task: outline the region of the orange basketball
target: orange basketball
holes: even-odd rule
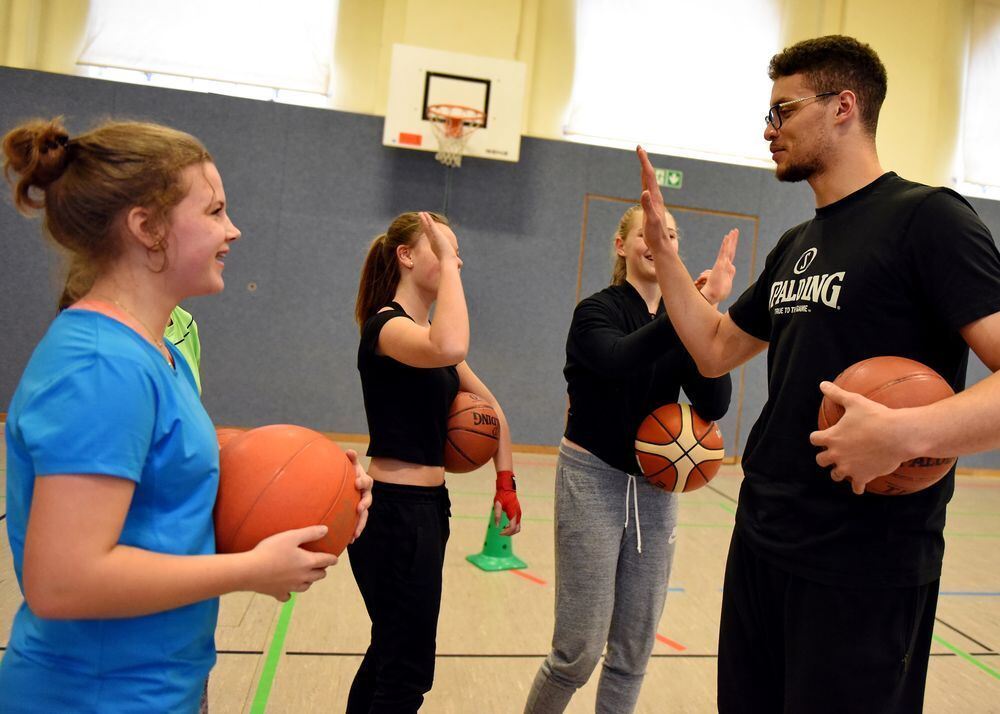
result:
[[[217,438],[220,450],[230,441],[237,436],[245,432],[245,430],[243,429],[232,427],[216,427]]]
[[[861,394],[867,398],[891,408],[902,408],[923,406],[954,395],[952,387],[934,370],[916,361],[900,357],[880,356],[858,362],[843,371],[833,383],[847,391]],[[903,463],[892,473],[878,478],[866,484],[866,491],[883,495],[903,495],[924,489],[941,479],[954,465],[956,458],[920,457]],[[836,424],[844,414],[843,408],[824,397],[820,407],[818,422],[820,431]]]
[[[460,391],[454,400],[449,411],[444,459],[445,470],[454,473],[467,473],[481,467],[493,458],[499,445],[500,423],[495,410],[490,403],[473,393]]]
[[[674,492],[686,492],[695,490],[705,485],[717,474],[724,456],[724,447],[722,434],[715,422],[704,421],[687,403],[671,403],[657,408],[641,423],[636,436],[635,451],[641,470],[648,481],[659,488]]]
[[[339,555],[350,541],[357,524],[357,511],[360,495],[355,486],[355,468],[340,447],[319,433],[303,427],[291,425],[269,425],[247,431],[231,439],[220,454],[220,484],[214,513],[217,551],[221,553],[243,552],[252,549],[264,538],[283,531],[321,524],[328,526],[328,533],[323,539],[301,546],[309,550]]]

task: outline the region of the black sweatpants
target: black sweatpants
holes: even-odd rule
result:
[[[436,634],[442,589],[442,575],[446,544],[450,533],[450,504],[446,486],[430,487],[408,486],[376,482],[366,528],[356,542],[348,547],[350,565],[372,622],[371,642],[352,684],[347,705],[347,714],[404,713],[418,711],[433,682],[436,647]]]
[[[940,580],[923,585],[903,588],[864,588],[836,587],[802,579],[763,560],[734,532],[727,562],[720,629],[718,676],[718,706],[721,714],[846,714],[917,714],[921,711]]]

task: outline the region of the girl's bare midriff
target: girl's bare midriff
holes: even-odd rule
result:
[[[443,485],[445,481],[444,466],[431,466],[416,464],[386,457],[373,457],[368,468],[368,474],[376,481],[397,484],[431,487]]]

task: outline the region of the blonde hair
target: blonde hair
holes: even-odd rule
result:
[[[419,212],[409,212],[398,215],[391,223],[386,232],[379,235],[372,241],[362,268],[355,308],[355,319],[361,329],[365,322],[392,299],[400,280],[400,272],[396,254],[397,248],[402,245],[411,246],[420,233],[421,227]],[[429,212],[433,220],[440,224],[449,225],[448,219],[440,214]]]
[[[637,212],[642,212],[642,206],[637,204],[629,207],[624,213],[621,218],[617,229],[612,240],[612,253],[614,257],[611,278],[611,285],[616,286],[623,285],[626,279],[627,271],[626,262],[624,256],[618,255],[615,250],[615,245],[616,239],[620,238],[624,242],[632,225],[633,219]]]
[[[203,144],[191,135],[154,123],[111,121],[71,139],[60,117],[50,119],[33,119],[18,126],[3,136],[4,173],[13,190],[15,207],[25,215],[44,212],[43,231],[69,254],[70,264],[62,302],[72,301],[87,292],[93,280],[123,252],[118,227],[127,209],[140,206],[151,210],[153,229],[165,233],[170,212],[190,190],[180,175],[189,166],[213,160]],[[163,249],[162,237],[155,250]]]

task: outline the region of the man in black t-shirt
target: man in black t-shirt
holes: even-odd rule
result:
[[[773,57],[768,72],[774,84],[765,132],[780,181],[808,181],[816,197],[816,217],[782,235],[757,280],[723,316],[702,300],[661,226],[662,200],[649,159],[641,149],[645,240],[653,252],[666,309],[682,341],[706,377],[726,373],[767,348],[768,399],[750,434],[743,459],[744,477],[726,572],[719,649],[719,708],[721,712],[921,712],[944,547],[945,508],[954,490],[954,470],[933,486],[911,496],[887,497],[864,492],[866,483],[916,456],[949,457],[1000,447],[1000,377],[996,373],[963,393],[969,346],[995,372],[1000,366],[1000,256],[989,232],[966,201],[952,191],[917,185],[882,169],[875,149],[876,120],[888,86],[884,67],[872,48],[846,36],[829,36],[802,42]],[[908,357],[934,368],[961,394],[921,409],[890,410],[829,382],[854,362],[881,354]],[[817,412],[824,393],[847,409],[837,426],[816,433]]]

